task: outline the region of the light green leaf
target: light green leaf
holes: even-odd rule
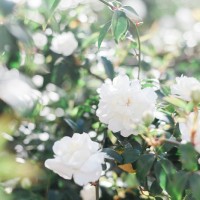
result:
[[[175,106],[179,107],[180,108],[186,109],[187,107],[187,103],[184,101],[175,97],[171,96],[167,96],[167,97],[162,98],[167,102],[174,105]]]
[[[98,39],[98,48],[100,48],[103,41],[103,40],[108,32],[111,26],[111,21],[108,22],[101,28]]]
[[[133,7],[129,6],[123,6],[123,10],[127,17],[131,20],[135,22],[141,22],[142,20],[140,16],[138,14]]]
[[[118,10],[114,12],[112,19],[112,32],[116,42],[118,43],[122,38],[127,31],[128,29],[128,20],[124,12],[120,11],[118,11]]]

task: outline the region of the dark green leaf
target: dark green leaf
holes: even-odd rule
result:
[[[146,178],[150,171],[152,166],[155,159],[155,156],[152,154],[145,154],[141,156],[140,157],[138,160],[136,170],[137,168],[137,176],[140,182],[141,179],[142,181]]]
[[[187,144],[180,145],[179,149],[181,156],[180,156],[182,164],[184,169],[192,171],[194,171],[198,169],[197,158],[197,154],[192,145],[192,144],[189,143]]]
[[[111,21],[108,22],[101,28],[98,39],[98,47],[99,49],[101,45],[103,41],[103,40],[105,37],[111,26]]]
[[[189,178],[189,182],[193,197],[197,200],[199,200],[200,198],[200,175],[199,175],[195,173],[193,173]]]
[[[125,148],[125,150],[122,155],[124,160],[123,162],[126,163],[132,163],[136,161],[139,157],[140,153],[137,149],[129,148]]]
[[[71,127],[73,131],[77,131],[78,130],[78,126],[77,125],[73,120],[66,118],[64,119],[67,124]]]
[[[113,149],[109,148],[105,148],[104,147],[103,152],[108,153],[106,154],[110,156],[110,157],[115,159],[118,163],[122,163],[123,159],[123,157],[115,151]]]
[[[108,77],[112,80],[114,77],[114,69],[113,65],[110,60],[109,60],[105,57],[101,57],[105,70],[106,73]]]
[[[155,169],[154,169],[156,177],[159,181],[160,185],[163,190],[166,190],[167,182],[167,180],[168,176],[172,175],[176,173],[176,171],[172,164],[169,160],[165,159],[161,159],[163,160],[158,161],[155,166]]]
[[[150,193],[154,195],[158,195],[162,193],[162,189],[156,179],[152,184],[150,189]]]
[[[119,11],[118,10],[114,12],[112,19],[112,32],[116,42],[118,43],[120,40],[124,35],[127,31],[128,29],[128,20],[125,14],[123,13],[125,12]]]

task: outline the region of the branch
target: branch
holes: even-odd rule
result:
[[[141,43],[140,38],[139,31],[137,27],[138,26],[134,24],[136,29],[136,33],[138,42],[138,48],[139,52],[138,57],[138,79],[140,79],[141,65]]]
[[[113,6],[109,3],[104,0],[98,0],[100,1],[106,5],[112,10],[114,10],[115,7]]]
[[[168,139],[164,138],[166,139],[163,139],[163,143],[164,142],[176,145],[177,146],[178,146],[182,143],[172,140]]]

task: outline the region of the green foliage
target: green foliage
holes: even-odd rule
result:
[[[116,10],[113,15],[112,20],[112,32],[116,42],[117,43],[121,40],[126,33],[128,29],[128,20],[124,12]]]

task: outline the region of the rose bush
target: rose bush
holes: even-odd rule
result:
[[[61,0],[37,1],[19,0],[0,0],[0,64],[1,68],[0,93],[0,199],[52,200],[111,199],[115,200],[146,199],[199,200],[200,195],[199,132],[199,105],[200,101],[199,78],[199,29],[198,0],[179,2],[180,6],[173,0],[165,4],[161,1],[125,1]]]

